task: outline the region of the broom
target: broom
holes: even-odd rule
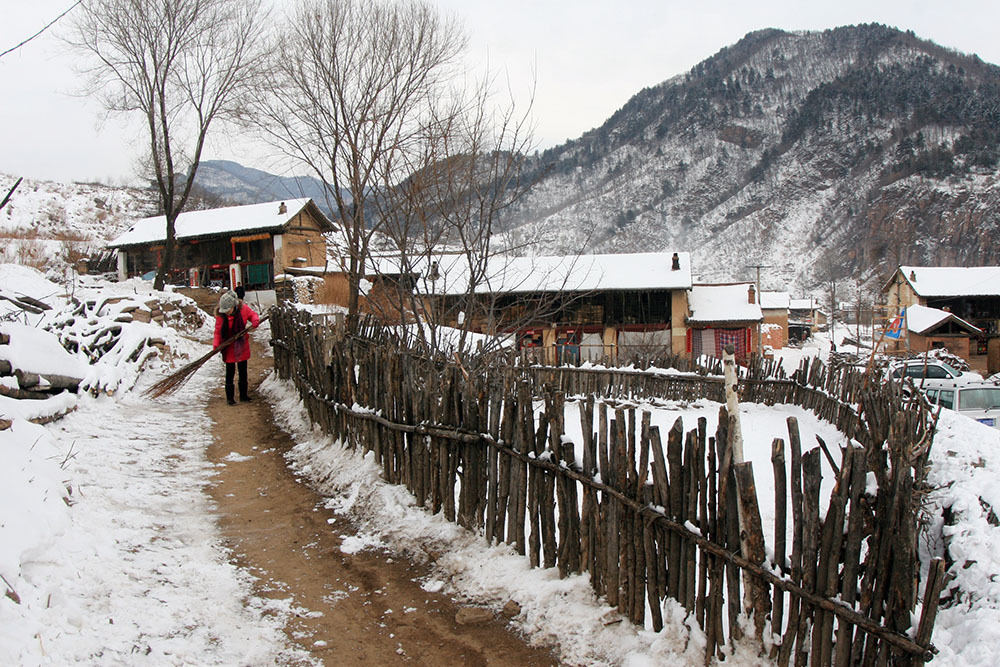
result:
[[[210,358],[241,337],[247,335],[258,327],[251,327],[237,333],[224,341],[203,356],[187,364],[172,374],[157,382],[143,392],[143,396],[151,398],[158,398],[174,392],[184,385],[196,371],[200,369]],[[257,326],[266,321],[270,317],[269,313],[260,319]]]

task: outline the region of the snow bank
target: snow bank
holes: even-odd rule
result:
[[[313,429],[293,386],[272,376],[260,388],[273,402],[276,419],[300,443],[287,454],[290,465],[328,497],[327,507],[350,515],[361,533],[359,541],[350,541],[348,550],[363,544],[390,549],[418,562],[430,563],[433,574],[423,584],[427,590],[445,591],[499,611],[508,600],[514,599],[523,611],[512,621],[533,645],[554,646],[561,660],[570,664],[616,664],[636,666],[662,664],[703,665],[705,640],[702,631],[685,620],[685,611],[672,600],[665,603],[665,629],[658,633],[621,621],[617,611],[595,596],[587,575],[574,575],[560,580],[557,569],[531,569],[527,558],[516,553],[510,545],[489,545],[483,537],[418,507],[404,487],[391,485],[382,480],[372,455],[363,456],[360,450],[349,450]],[[725,664],[738,666],[770,663],[757,656],[758,646],[749,641],[738,645]],[[717,404],[701,404],[701,408],[717,410]],[[580,422],[567,415],[567,427]],[[671,421],[668,416],[660,416],[660,422]]]
[[[113,397],[76,396],[78,410],[46,428],[29,423],[0,403],[0,413],[14,417],[12,426],[0,434],[0,592],[17,591],[0,599],[0,665],[70,664],[230,664],[234,665],[315,664],[306,653],[288,647],[282,628],[296,608],[291,599],[253,598],[250,576],[229,561],[230,555],[223,547],[206,490],[215,470],[205,457],[213,426],[200,402],[191,402],[222,382],[219,367],[212,366],[193,378],[185,393],[149,402],[135,393],[122,392]],[[205,352],[207,346],[190,343],[192,351]],[[11,401],[19,406],[47,401]]]

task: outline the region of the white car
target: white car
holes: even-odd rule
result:
[[[887,379],[900,379],[909,378],[917,388],[926,389],[933,387],[939,388],[964,386],[983,382],[983,377],[978,373],[960,371],[945,363],[937,360],[911,360],[891,366],[887,372]]]
[[[950,388],[928,388],[925,392],[930,402],[955,411],[972,418],[979,422],[995,428],[1000,428],[1000,386],[990,383],[984,383],[979,385],[958,386]]]

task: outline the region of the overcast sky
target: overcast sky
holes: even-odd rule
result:
[[[988,62],[1000,64],[1000,4],[992,0],[840,0],[836,2],[805,2],[801,0],[618,0],[500,0],[431,0],[464,21],[470,37],[470,62],[480,67],[488,60],[491,67],[501,70],[522,104],[534,86],[535,139],[539,149],[557,145],[601,124],[639,90],[683,72],[753,30],[771,27],[792,30],[817,30],[849,24],[876,22],[915,32],[918,36],[966,53],[975,53]],[[144,139],[117,119],[103,120],[101,110],[87,98],[77,97],[72,58],[53,34],[48,33],[0,60],[0,172],[50,180],[134,180],[136,159]],[[73,0],[0,0],[0,52],[28,37],[73,4]],[[267,167],[247,153],[238,137],[214,141],[206,157],[237,160],[252,166]]]

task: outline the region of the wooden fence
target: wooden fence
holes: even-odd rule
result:
[[[733,463],[730,444],[731,420],[722,406],[715,434],[708,433],[706,418],[687,430],[679,418],[664,438],[645,412],[621,399],[630,396],[719,398],[719,381],[706,377],[611,372],[604,374],[477,363],[475,359],[420,354],[389,331],[367,324],[348,336],[325,319],[285,307],[272,317],[278,376],[295,381],[312,420],[347,445],[373,452],[387,482],[406,485],[420,505],[483,535],[491,542],[507,542],[537,567],[558,567],[561,576],[586,571],[594,590],[636,624],[645,624],[648,604],[653,630],[662,629],[662,603],[669,596],[689,611],[707,635],[706,662],[725,653],[725,645],[741,636],[740,618],[748,619],[779,665],[921,664],[933,656],[930,635],[944,582],[944,562],[934,561],[926,578],[918,628],[911,628],[911,614],[917,607],[920,563],[917,556],[918,492],[922,487],[934,424],[924,405],[902,402],[893,388],[808,365],[789,379],[766,379],[764,366],[756,366],[743,385],[744,398],[805,405],[836,424],[856,442],[841,449],[839,459],[824,445],[804,452],[795,418],[788,418],[787,439],[774,437],[772,452],[775,487],[775,530],[768,559],[751,463]],[[568,442],[564,420],[566,396],[578,396],[583,443]],[[821,456],[827,459],[837,478],[825,512],[821,513]],[[868,473],[876,475],[877,493],[870,493]]]

